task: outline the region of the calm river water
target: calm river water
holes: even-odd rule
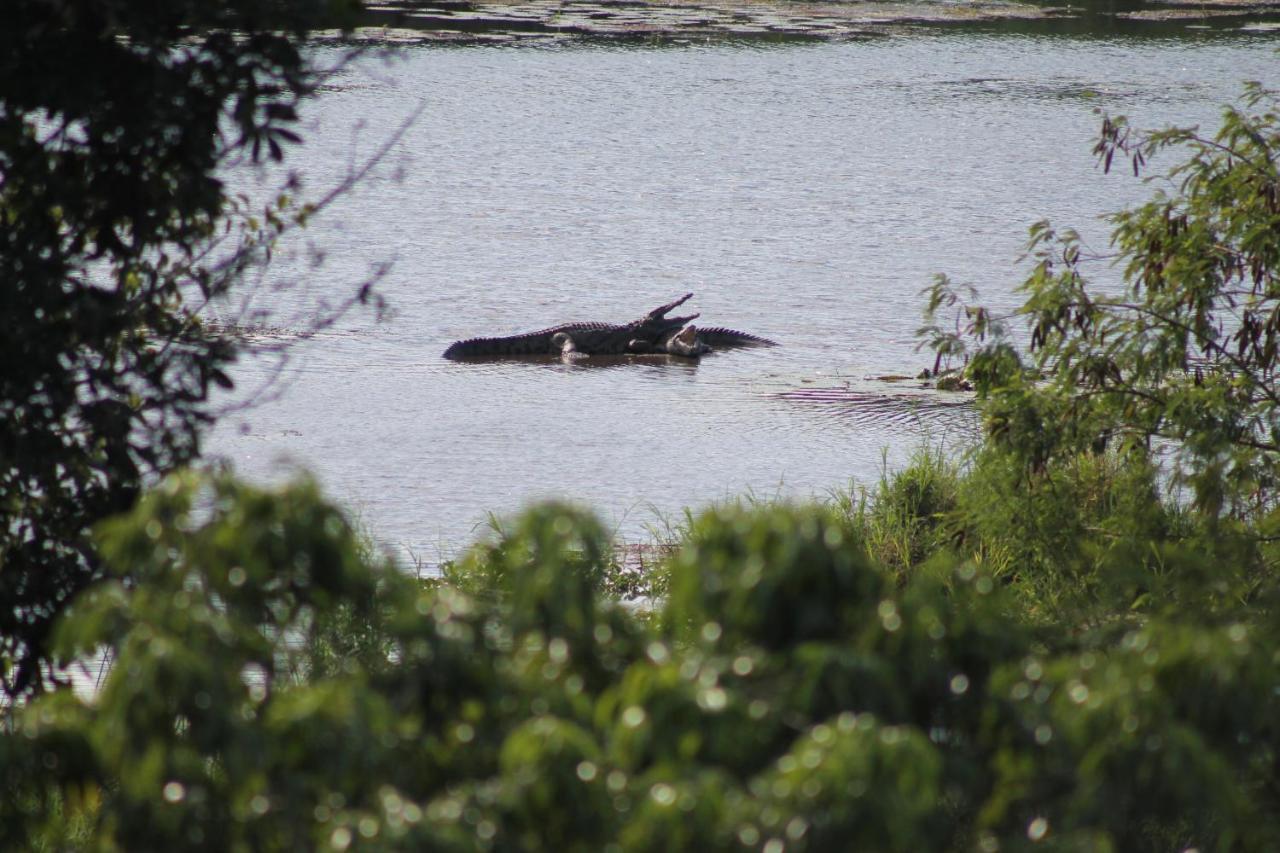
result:
[[[1079,38],[928,31],[858,42],[777,46],[405,48],[392,58],[368,57],[346,70],[309,107],[307,141],[291,161],[318,193],[379,145],[421,103],[423,114],[372,176],[309,227],[304,238],[326,252],[324,264],[312,267],[300,242],[281,254],[269,275],[298,285],[273,299],[281,327],[295,322],[297,306],[339,300],[379,263],[393,264],[379,287],[395,313],[381,324],[360,313],[296,347],[277,395],[221,422],[208,447],[253,480],[273,481],[307,468],[383,542],[434,563],[473,540],[487,513],[507,514],[534,500],[559,497],[590,505],[631,541],[661,517],[736,495],[809,496],[873,480],[922,445],[960,440],[972,429],[967,409],[864,381],[869,374],[916,373],[931,360],[914,349],[923,289],[940,270],[975,285],[988,305],[1012,307],[1027,225],[1043,217],[1078,227],[1097,250],[1105,249],[1107,230],[1097,215],[1145,197],[1150,189],[1123,172],[1103,177],[1089,154],[1102,111],[1128,114],[1137,126],[1216,122],[1220,105],[1236,97],[1245,78],[1277,85],[1276,39],[1244,32],[1179,38]],[[705,324],[730,326],[778,340],[782,347],[720,353],[693,364],[450,363],[439,356],[454,338],[530,330],[568,320],[627,321],[689,290]],[[267,359],[240,365],[240,389],[256,389],[270,372]]]

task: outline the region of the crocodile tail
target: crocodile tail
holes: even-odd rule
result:
[[[722,327],[698,328],[698,336],[705,343],[715,348],[755,346],[778,346],[777,342],[769,339],[732,329]]]
[[[558,351],[552,347],[550,332],[502,337],[478,337],[455,342],[448,347],[443,354],[445,359],[458,360],[467,358],[548,354]]]

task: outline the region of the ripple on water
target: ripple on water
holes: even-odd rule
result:
[[[795,389],[777,392],[774,398],[821,418],[827,418],[840,425],[855,427],[890,424],[911,432],[927,434],[960,430],[972,435],[977,425],[977,417],[969,394],[935,391],[927,389],[910,390],[861,389],[844,386]]]

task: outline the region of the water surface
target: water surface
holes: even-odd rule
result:
[[[927,32],[868,41],[784,46],[409,48],[390,60],[371,56],[342,73],[310,107],[307,143],[292,161],[318,192],[375,149],[421,103],[424,113],[378,170],[320,219],[273,265],[272,280],[296,285],[274,299],[285,326],[296,306],[338,300],[379,263],[394,263],[379,288],[395,311],[382,325],[359,313],[297,347],[279,395],[221,423],[209,446],[251,478],[270,480],[307,467],[382,540],[432,562],[469,542],[488,512],[507,514],[535,499],[562,498],[592,505],[627,538],[638,538],[659,516],[746,492],[762,497],[819,495],[874,478],[922,444],[962,439],[972,425],[964,407],[866,385],[863,376],[918,372],[930,359],[914,350],[923,289],[940,270],[978,287],[989,305],[1009,309],[1026,268],[1018,264],[1029,223],[1044,217],[1079,228],[1093,247],[1105,252],[1107,230],[1097,214],[1141,199],[1152,189],[1122,174],[1102,176],[1090,155],[1102,110],[1127,114],[1139,127],[1200,122],[1209,128],[1245,78],[1275,83],[1275,40],[1245,33],[1173,39],[1079,38]],[[535,329],[566,320],[628,320],[689,290],[707,325],[726,325],[775,339],[783,346],[718,354],[697,362],[451,364],[439,356],[452,339]],[[243,390],[263,382],[269,362],[250,361],[236,375]],[[306,243],[324,248],[325,262],[316,268],[307,260]]]

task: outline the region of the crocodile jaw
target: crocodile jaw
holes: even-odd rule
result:
[[[691,324],[682,329],[668,340],[665,348],[669,354],[687,357],[697,357],[712,350],[710,348],[698,338],[697,328]]]

